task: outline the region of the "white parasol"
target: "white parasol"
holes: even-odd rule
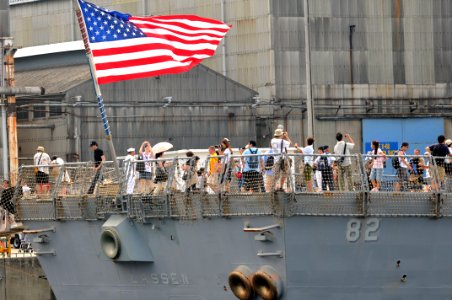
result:
[[[152,147],[152,149],[154,154],[156,154],[162,152],[167,151],[173,148],[173,145],[171,143],[167,142],[160,142],[156,144]]]

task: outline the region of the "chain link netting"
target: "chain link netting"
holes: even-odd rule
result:
[[[163,158],[144,161],[134,160],[120,161],[120,174],[116,173],[113,162],[104,162],[101,168],[96,169],[93,163],[67,163],[63,165],[35,166],[21,166],[17,185],[10,194],[16,209],[16,218],[20,220],[77,220],[103,218],[112,213],[123,213],[139,221],[146,222],[155,218],[169,217],[187,221],[219,216],[229,217],[249,215],[253,216],[266,215],[284,216],[303,215],[376,216],[452,216],[451,183],[451,174],[438,159],[427,156],[405,156],[406,166],[395,169],[392,160],[401,158],[388,155],[384,158],[374,155],[352,155],[348,156],[325,154],[304,155],[300,154],[271,154],[259,152],[251,155],[211,156],[201,159],[195,157],[173,158],[167,159]]]

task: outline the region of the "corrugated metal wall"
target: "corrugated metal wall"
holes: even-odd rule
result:
[[[250,138],[256,139],[255,121],[252,107],[254,91],[231,80],[203,66],[198,66],[188,73],[114,83],[102,86],[102,91],[113,136],[118,155],[126,155],[126,148],[133,147],[138,148],[145,139],[154,144],[161,141],[169,141],[178,149],[200,148],[219,143],[221,138],[226,137],[231,138],[234,147],[241,147],[248,143]],[[87,80],[83,83],[68,90],[65,99],[66,103],[75,103],[74,96],[81,96],[81,100],[85,105],[64,107],[64,117],[51,118],[35,122],[55,124],[55,129],[19,129],[19,142],[21,146],[20,157],[32,157],[38,144],[45,146],[49,154],[56,155],[71,160],[73,152],[80,152],[82,160],[92,160],[92,154],[89,149],[90,140],[97,140],[106,151],[107,149],[103,142],[105,136],[102,126],[91,81]],[[77,128],[81,135],[81,148],[77,149],[75,137]],[[167,107],[163,107],[167,102],[166,97],[172,97],[171,103]],[[68,67],[77,70],[81,67]],[[71,69],[66,72],[71,75]]]
[[[352,80],[350,75],[351,65],[353,72],[353,83],[357,85],[357,89],[369,89],[358,85],[433,85],[440,83],[450,83],[452,63],[452,0],[391,0],[371,1],[349,0],[310,0],[310,29],[313,85],[320,85],[320,90],[314,93],[323,93],[325,85],[339,85],[328,94],[337,98],[343,97],[344,84],[350,84]],[[303,0],[224,0],[225,21],[234,26],[226,38],[227,76],[258,91],[263,98],[297,99],[305,97],[305,77],[304,30],[305,14],[303,8]],[[12,28],[17,46],[28,46],[68,41],[79,38],[78,27],[74,22],[72,0],[52,0],[11,6]],[[95,4],[140,15],[191,13],[221,19],[221,0],[171,0],[125,0],[121,1],[99,0]],[[205,65],[223,73],[221,62],[223,51],[220,46],[215,57],[206,61]],[[355,25],[353,36],[353,62],[350,61],[349,35],[350,25]],[[427,87],[435,96],[437,89],[451,96],[450,86],[440,87]],[[368,96],[385,97],[388,93],[379,89],[371,89]],[[409,95],[408,91],[402,89],[402,94]]]
[[[319,144],[334,144],[334,133],[339,130],[352,133],[357,141],[361,139],[360,119],[371,117],[396,117],[445,116],[445,131],[451,133],[450,121],[447,117],[451,107],[452,89],[452,0],[310,0],[310,27],[312,78],[317,120],[315,133]],[[205,65],[219,72],[225,71],[227,76],[258,92],[264,101],[271,102],[271,106],[261,106],[257,111],[259,116],[257,138],[266,145],[277,123],[285,124],[292,134],[294,140],[299,141],[305,139],[305,103],[306,93],[304,25],[305,21],[304,0],[224,0],[225,21],[233,26],[225,40],[227,70],[222,69],[223,49],[219,47],[216,56],[205,61]],[[78,28],[75,23],[70,0],[51,0],[11,6],[12,28],[18,47],[68,41],[79,38]],[[190,13],[221,19],[222,0],[100,0],[95,2],[99,5],[140,15]],[[112,96],[133,101],[140,97],[165,97],[169,88],[159,85],[154,92],[139,83],[133,88],[122,90],[119,83],[112,91]],[[198,88],[208,93],[211,85],[203,83],[193,86],[189,83],[178,82],[184,93],[195,96]],[[89,132],[101,136],[100,127],[89,127]],[[353,51],[350,51],[350,25],[355,25],[352,35]],[[111,114],[134,113],[125,108]],[[245,111],[235,108],[234,115],[245,115]],[[177,131],[176,127],[158,129],[160,131]],[[188,129],[188,121],[177,125]],[[254,119],[253,113],[248,110],[248,120]],[[236,130],[228,126],[228,134]],[[171,95],[181,99],[183,95]],[[208,111],[215,116],[217,111]],[[127,131],[119,135],[124,138]]]

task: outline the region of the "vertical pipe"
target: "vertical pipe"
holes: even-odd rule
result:
[[[305,25],[305,44],[306,76],[306,83],[307,95],[306,99],[307,105],[307,115],[308,127],[307,125],[308,132],[308,136],[314,136],[314,109],[313,105],[312,92],[311,73],[310,50],[310,42],[309,19],[309,0],[305,0],[304,3]]]
[[[71,41],[75,41],[76,40],[75,23],[76,22],[77,22],[74,11],[74,7],[71,3],[70,7],[71,7],[70,13],[71,17],[70,25],[71,37]]]
[[[225,36],[222,40],[222,74],[225,76],[227,76],[226,59],[226,46],[225,44],[226,38]],[[221,18],[223,23],[225,23],[225,17],[226,19],[225,12],[225,0],[220,0],[221,2]]]
[[[1,111],[1,124],[2,132],[1,130],[2,140],[2,161],[3,179],[9,179],[8,153],[8,144],[7,137],[8,139],[7,128],[7,107],[5,95],[0,95]],[[0,87],[4,87],[5,81],[5,75],[4,52],[4,41],[0,36]]]
[[[5,66],[4,62],[5,50],[5,38],[10,37],[9,18],[9,2],[5,0],[0,0],[0,65],[0,87],[5,87]],[[2,137],[2,162],[3,176],[5,179],[9,179],[8,156],[7,131],[6,110],[7,108],[5,99],[5,95],[0,95],[1,111],[1,125],[2,129],[1,133]]]
[[[77,112],[74,117],[74,129],[75,149],[75,153],[76,153],[81,156],[81,116],[81,107],[79,104],[81,100],[81,96],[75,96],[77,111],[76,109]]]
[[[349,28],[349,53],[350,71],[350,82],[353,90],[354,81],[353,66],[353,34],[355,30],[356,25],[350,25]]]
[[[5,37],[9,37],[10,35],[9,13],[9,1],[5,0],[0,0],[0,38]]]
[[[10,173],[10,180],[11,186],[15,186],[17,177],[18,167],[18,149],[17,140],[16,117],[16,99],[14,95],[12,96],[7,96],[8,108],[8,137],[9,151]],[[14,51],[12,51],[6,55],[6,81],[8,87],[15,87],[14,70],[14,59],[13,55]]]

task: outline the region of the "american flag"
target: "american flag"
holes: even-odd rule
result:
[[[193,15],[176,15],[164,16],[136,17],[116,11],[112,11],[82,0],[78,0],[80,10],[76,11],[86,49],[92,58],[98,83],[103,84],[119,81],[184,72],[189,70],[200,63],[203,59],[214,55],[216,48],[231,26],[216,20],[204,18]]]

